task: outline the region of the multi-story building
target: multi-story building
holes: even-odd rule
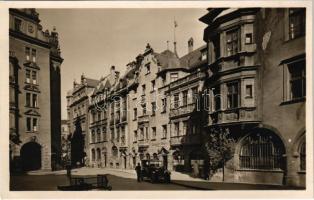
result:
[[[75,139],[73,141],[71,138],[75,138],[74,134],[74,133],[79,125],[81,134],[84,139],[83,143],[84,149],[79,149],[72,148],[71,153],[71,159],[72,165],[77,165],[75,164],[79,163],[84,166],[85,162],[86,155],[76,155],[82,153],[78,153],[82,151],[87,155],[87,145],[89,142],[88,132],[89,122],[88,108],[91,102],[91,96],[95,87],[96,87],[99,81],[85,77],[82,73],[80,84],[75,81],[73,83],[73,87],[67,94],[67,108],[69,131],[71,135],[70,140],[71,140],[71,147],[75,147]],[[78,141],[81,142],[83,141]]]
[[[58,34],[55,29],[50,34],[48,30],[43,31],[40,22],[39,15],[35,9],[10,9],[9,14],[9,24],[10,76],[10,157],[11,170],[15,170],[20,169],[25,170],[50,169],[55,169],[60,162],[61,155],[60,153],[61,143],[60,139],[61,129],[60,84],[60,67],[63,60],[61,56],[58,39]]]
[[[110,159],[109,161],[109,156],[108,152],[110,139],[108,135],[109,131],[109,126],[114,127],[115,118],[113,116],[109,118],[110,107],[109,102],[110,104],[111,93],[114,87],[119,81],[119,72],[115,70],[115,66],[111,66],[111,70],[109,75],[101,78],[98,84],[94,90],[91,96],[91,102],[89,106],[88,113],[90,117],[89,126],[89,135],[88,133],[89,140],[87,153],[88,159],[88,165],[94,167],[106,167],[110,165],[107,163],[117,163]],[[112,103],[112,104],[114,108],[114,103]],[[113,158],[118,158],[117,156]],[[118,121],[115,122],[118,124]],[[114,140],[112,137],[112,141]]]
[[[305,186],[305,36],[305,9],[301,8],[244,8],[232,9],[208,9],[208,13],[204,16],[200,20],[208,25],[204,32],[204,39],[208,46],[208,71],[209,77],[206,86],[211,93],[207,127],[204,131],[205,135],[210,133],[210,128],[219,127],[228,129],[231,135],[236,141],[234,156],[224,165],[224,181],[239,182],[278,184]]]
[[[207,47],[205,45],[193,51],[193,39],[191,38],[188,42],[188,54],[180,58],[181,67],[187,70],[188,74],[183,77],[171,82],[168,86],[167,95],[171,100],[170,111],[168,115],[170,123],[170,146],[172,154],[174,169],[178,171],[182,170],[187,171],[191,171],[197,164],[197,168],[204,163],[204,157],[201,152],[202,141],[201,138],[203,108],[202,95],[201,95],[207,75],[206,71],[207,69]],[[200,174],[194,174],[198,176]]]

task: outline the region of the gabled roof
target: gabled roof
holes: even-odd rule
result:
[[[171,51],[170,50],[166,50],[161,53],[154,53],[155,56],[157,60],[159,65],[160,65],[160,71],[171,69],[177,69],[182,68],[180,64],[180,61],[177,55]]]
[[[193,68],[197,66],[201,63],[202,63],[201,56],[202,58],[202,51],[206,49],[206,45],[203,45],[197,49],[187,54],[180,58],[180,61],[181,67],[188,69],[189,69]]]
[[[88,78],[86,78],[86,82],[87,86],[96,87],[98,85],[99,81],[99,80]]]

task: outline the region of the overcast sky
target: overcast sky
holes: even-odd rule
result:
[[[174,17],[179,25],[176,29],[177,51],[180,57],[187,53],[187,41],[192,36],[194,40],[194,49],[204,44],[203,39],[203,31],[206,25],[197,20],[206,13],[206,8],[203,9],[37,9],[44,30],[48,29],[51,30],[55,26],[59,35],[59,40],[64,61],[61,67],[61,84],[62,118],[67,119],[66,106],[66,92],[73,87],[73,79],[80,81],[80,76],[83,72],[87,77],[98,79],[103,75],[109,74],[110,65],[115,65],[118,70],[123,74],[127,63],[133,60],[139,54],[143,52],[147,43],[157,52],[161,52],[167,48],[167,39],[169,42],[169,48],[173,51]]]

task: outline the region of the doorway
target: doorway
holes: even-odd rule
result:
[[[23,145],[20,152],[21,158],[22,168],[24,171],[28,171],[37,170],[41,169],[41,147],[38,143],[34,142],[30,142]]]

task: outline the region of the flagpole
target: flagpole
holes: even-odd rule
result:
[[[176,30],[177,24],[174,16],[174,52],[177,56],[176,42]]]

